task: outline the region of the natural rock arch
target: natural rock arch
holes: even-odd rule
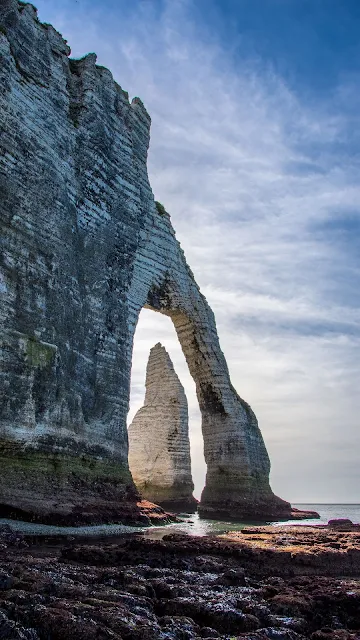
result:
[[[173,323],[191,374],[195,382],[197,396],[202,417],[202,428],[204,443],[204,454],[207,467],[206,481],[199,507],[200,514],[208,516],[257,517],[261,519],[281,517],[289,511],[289,504],[273,495],[269,483],[270,462],[256,418],[250,406],[240,398],[231,383],[227,365],[219,344],[214,315],[196,283],[192,272],[186,262],[184,254],[177,240],[168,214],[160,214],[155,206],[156,217],[151,224],[151,231],[134,266],[133,279],[129,292],[129,307],[132,311],[134,319],[132,325],[135,329],[138,316],[143,306],[169,316]]]
[[[150,117],[138,97],[131,102],[107,69],[97,66],[95,53],[78,60],[71,60],[69,47],[52,25],[41,25],[33,5],[4,0],[0,7],[0,83],[0,114],[6,130],[0,151],[1,236],[5,243],[0,267],[3,388],[0,400],[0,505],[6,510],[44,519],[56,514],[76,513],[79,520],[97,513],[100,520],[111,506],[113,520],[122,501],[136,498],[128,467],[126,419],[128,410],[133,337],[140,311],[145,305],[171,317],[197,388],[208,471],[200,507],[203,514],[221,513],[236,516],[278,517],[289,512],[289,505],[273,495],[269,485],[269,458],[253,412],[232,387],[225,359],[220,349],[213,313],[198,288],[164,208],[155,205],[147,174]]]

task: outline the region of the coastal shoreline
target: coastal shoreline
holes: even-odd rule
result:
[[[111,538],[40,537],[16,533],[4,525],[0,530],[0,578],[1,598],[0,629],[7,628],[9,638],[40,640],[97,640],[108,638],[119,640],[188,640],[208,638],[262,640],[360,640],[360,526],[338,521],[329,526],[300,526],[252,527],[215,537],[200,537],[170,532],[160,540],[151,540],[141,533],[130,533]]]

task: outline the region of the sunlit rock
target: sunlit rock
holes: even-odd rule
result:
[[[143,407],[137,412],[128,430],[129,440],[129,465],[135,484],[144,497],[167,508],[181,510],[196,510],[197,503],[192,494],[194,487],[191,474],[191,466],[188,421],[188,405],[184,389],[174,369],[172,361],[164,347],[159,343],[151,349],[146,371],[146,393]]]

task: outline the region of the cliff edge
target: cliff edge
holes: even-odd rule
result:
[[[2,249],[0,271],[2,349],[1,353],[0,444],[0,513],[42,520],[77,514],[79,523],[88,514],[101,521],[119,519],[121,503],[139,500],[129,471],[126,420],[128,409],[133,337],[140,311],[145,306],[171,317],[194,380],[201,411],[207,476],[200,507],[202,515],[237,515],[275,519],[289,512],[290,505],[273,495],[269,485],[270,462],[254,413],[232,388],[225,360],[220,348],[213,313],[199,290],[175,235],[168,214],[155,205],[147,174],[150,117],[138,97],[131,102],[107,69],[97,66],[95,53],[78,60],[69,59],[69,46],[52,26],[40,23],[34,6],[13,0],[2,0],[0,11],[0,108],[2,128],[0,162],[0,202]]]

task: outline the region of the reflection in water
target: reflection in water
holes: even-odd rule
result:
[[[313,519],[298,521],[291,521],[271,523],[222,521],[201,519],[197,513],[191,514],[178,514],[182,521],[181,522],[160,527],[137,527],[122,525],[104,525],[73,527],[63,527],[47,525],[4,519],[0,519],[0,526],[9,524],[13,530],[29,535],[48,536],[53,535],[81,537],[102,537],[106,536],[113,537],[121,537],[125,535],[139,534],[152,540],[160,539],[165,535],[172,533],[178,533],[196,536],[213,536],[232,531],[237,531],[247,526],[257,526],[261,524],[283,525],[290,524],[313,525],[326,524],[330,519],[339,518],[349,518],[355,523],[360,523],[360,504],[297,504],[293,505],[304,510],[316,510],[320,515],[320,519]]]
[[[231,531],[237,531],[249,526],[270,525],[313,525],[326,524],[330,518],[349,518],[354,522],[360,522],[360,505],[343,505],[335,504],[331,505],[311,504],[297,504],[293,506],[301,509],[317,511],[320,515],[320,519],[296,520],[292,520],[277,522],[262,522],[246,521],[242,522],[209,520],[199,518],[199,514],[177,514],[184,520],[180,523],[177,523],[163,527],[150,528],[145,530],[143,535],[148,538],[155,539],[160,539],[165,535],[171,533],[182,533],[197,536],[218,535]]]
[[[176,523],[168,525],[164,527],[153,527],[144,531],[144,537],[154,539],[152,540],[160,539],[165,535],[172,533],[178,533],[199,536],[219,535],[228,531],[236,531],[250,525],[261,524],[258,522],[231,522],[201,519],[197,513],[191,514],[177,514],[183,521],[180,523]]]

